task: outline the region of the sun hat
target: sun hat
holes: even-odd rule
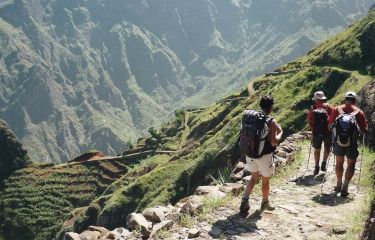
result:
[[[354,99],[354,100],[357,99],[357,94],[355,92],[351,91],[350,91],[346,93],[345,98]]]
[[[312,100],[314,101],[319,100],[325,100],[327,99],[323,91],[318,91],[314,93],[314,96]]]

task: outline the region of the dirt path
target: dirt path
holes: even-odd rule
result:
[[[267,211],[260,214],[258,209],[261,200],[258,194],[251,195],[251,199],[252,209],[247,217],[237,215],[240,198],[237,198],[228,206],[220,208],[212,214],[210,214],[210,219],[204,222],[200,222],[197,227],[203,229],[199,239],[209,239],[213,238],[230,239],[331,239],[348,239],[348,231],[351,227],[350,225],[353,218],[351,214],[355,213],[360,207],[363,192],[358,192],[356,188],[353,184],[358,180],[358,170],[349,189],[350,194],[349,198],[345,199],[338,196],[332,191],[335,184],[335,175],[333,171],[333,156],[331,159],[327,173],[327,179],[323,189],[323,194],[321,194],[321,184],[325,175],[321,174],[314,178],[311,174],[314,163],[310,161],[310,171],[301,179],[305,172],[307,164],[308,146],[304,146],[302,151],[305,158],[301,166],[289,180],[281,183],[279,186],[273,186],[270,198],[271,202],[276,206],[276,210],[271,212]],[[359,162],[356,167],[359,168]]]

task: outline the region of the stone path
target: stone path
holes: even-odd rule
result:
[[[273,186],[270,199],[276,207],[276,211],[259,213],[260,198],[254,194],[251,198],[252,208],[247,216],[242,216],[238,215],[238,209],[240,198],[236,198],[229,206],[223,207],[211,214],[208,221],[198,223],[196,227],[201,229],[201,235],[195,239],[210,239],[214,238],[227,239],[347,239],[347,233],[350,228],[350,224],[353,218],[350,215],[354,213],[359,209],[364,192],[358,192],[356,188],[353,184],[358,180],[358,170],[349,189],[351,195],[346,199],[342,198],[332,191],[335,184],[335,175],[333,171],[333,155],[328,168],[327,175],[321,174],[316,177],[311,176],[314,163],[311,158],[310,163],[310,172],[306,173],[304,178],[301,178],[306,171],[308,151],[308,146],[304,146],[303,151],[305,157],[304,162],[294,175],[290,177],[288,181],[278,186]],[[186,239],[189,229],[179,229],[169,239]],[[322,181],[326,175],[327,181],[324,185],[323,194],[321,194]]]

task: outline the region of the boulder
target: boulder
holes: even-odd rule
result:
[[[130,231],[124,228],[120,227],[121,228],[117,228],[110,232],[109,232],[104,236],[99,240],[120,240],[127,239],[133,234]]]
[[[128,215],[127,220],[127,226],[132,230],[140,228],[143,236],[149,236],[151,233],[152,226],[151,222],[147,221],[145,217],[141,214],[136,213],[132,213]]]
[[[165,216],[164,211],[160,208],[146,208],[142,213],[145,218],[149,221],[154,222],[152,223],[157,223],[161,222],[165,220]]]
[[[97,231],[92,231],[86,230],[80,234],[79,235],[80,239],[83,240],[97,240],[101,237],[101,233]]]
[[[154,224],[153,229],[152,229],[155,233],[160,230],[169,230],[174,225],[174,221],[170,220],[167,220]]]
[[[202,195],[207,196],[213,198],[222,198],[226,196],[226,194],[219,190],[219,186],[200,186],[196,189],[195,194],[198,195]]]
[[[233,171],[233,175],[234,174],[238,173],[245,169],[245,163],[243,162],[238,162],[236,166]]]
[[[65,232],[64,239],[65,240],[81,240],[80,236],[79,235],[79,234],[72,232],[67,232],[66,234]]]
[[[108,232],[110,232],[109,230],[103,227],[97,226],[89,226],[88,229],[90,231],[95,231],[100,232],[101,236],[100,234],[101,237],[105,236]]]
[[[241,171],[235,174],[232,174],[231,177],[233,180],[237,181],[241,179],[244,175],[244,170],[241,170]]]
[[[189,239],[194,238],[200,237],[199,236],[201,232],[200,229],[196,228],[192,228],[194,229],[190,229],[188,233],[188,237]]]
[[[191,196],[181,200],[180,203],[181,207],[180,212],[189,214],[194,215],[202,211],[203,209],[203,203],[202,198],[201,196],[193,195]]]
[[[287,158],[288,155],[287,152],[286,152],[282,150],[278,150],[276,154],[276,156],[283,158]]]
[[[225,193],[231,193],[236,196],[240,194],[244,189],[244,185],[243,184],[235,183],[226,183],[221,186],[220,185],[219,190]]]

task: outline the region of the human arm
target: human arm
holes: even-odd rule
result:
[[[368,124],[367,120],[363,111],[361,111],[358,113],[358,117],[357,119],[358,125],[360,129],[361,133],[366,134],[368,133]]]
[[[273,119],[270,124],[270,131],[271,145],[274,147],[276,147],[281,140],[282,139],[283,131],[281,127],[277,122],[275,119]]]
[[[328,122],[329,124],[329,129],[331,129],[333,124],[338,116],[339,116],[339,113],[337,108],[334,108],[332,112],[330,113],[332,114],[329,114]]]
[[[312,132],[313,129],[313,120],[312,111],[313,110],[309,109],[307,115],[307,120],[309,128]]]

